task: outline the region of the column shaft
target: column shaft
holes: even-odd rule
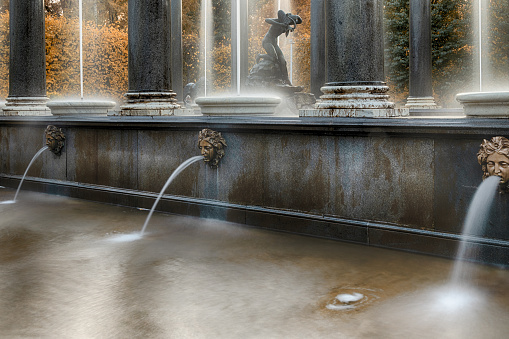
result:
[[[128,38],[129,42],[128,53],[128,62],[129,90],[126,94],[127,104],[122,107],[121,115],[173,115],[173,109],[179,107],[176,103],[176,95],[171,89],[171,0],[129,0],[128,7],[129,22],[128,27]]]
[[[177,95],[177,99],[179,102],[183,102],[183,65],[182,42],[182,0],[171,0],[171,76],[171,88]]]
[[[317,98],[323,93],[319,90],[325,82],[325,49],[325,0],[311,0],[311,56],[311,91]]]
[[[3,113],[7,115],[50,115],[50,111],[45,105],[47,101],[46,92],[45,26],[43,1],[25,0],[10,0],[10,42],[9,75],[9,95]]]
[[[170,92],[171,82],[170,78],[171,26],[171,9],[169,0],[129,0],[128,15],[129,20],[128,27],[128,35],[129,45],[128,50],[129,72],[129,91],[140,92]]]
[[[430,0],[410,0],[409,7],[409,98],[406,106],[410,108],[435,108],[436,105],[433,99],[432,80],[432,62],[431,55],[432,51],[431,40],[431,4]]]
[[[409,96],[420,97],[432,96],[432,86],[431,33],[430,0],[410,0],[409,33],[410,60],[409,61]]]
[[[384,80],[384,53],[383,30],[383,0],[325,0],[326,20],[326,66],[327,70],[326,79],[327,83],[348,82],[379,82]]]

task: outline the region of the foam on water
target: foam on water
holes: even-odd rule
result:
[[[332,304],[328,304],[325,308],[332,310],[345,310],[357,308],[358,304],[363,303],[364,295],[360,293],[355,292],[351,294],[346,293],[340,294],[336,296]]]
[[[341,293],[336,296],[332,302],[326,305],[326,308],[330,310],[350,310],[369,303],[379,298],[375,293],[374,295],[375,290],[368,289],[362,288],[349,288],[345,290],[345,293]],[[363,293],[356,292],[358,290],[362,291]]]
[[[465,309],[474,309],[484,303],[486,298],[480,291],[471,287],[454,285],[455,284],[450,284],[436,290],[432,298],[435,311],[439,311],[448,313],[451,312],[457,313]]]
[[[138,240],[142,238],[142,234],[138,232],[134,233],[126,234],[122,234],[114,235],[114,236],[107,239],[107,241],[112,242],[118,243],[123,242],[130,242]]]
[[[360,300],[364,297],[363,294],[358,293],[356,292],[352,293],[354,294],[340,294],[336,296],[336,299],[341,302],[343,303],[347,303],[359,301]]]

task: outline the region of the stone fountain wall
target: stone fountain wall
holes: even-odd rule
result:
[[[62,128],[66,136],[66,144],[60,157],[46,151],[33,165],[22,188],[109,203],[150,208],[156,196],[173,170],[186,159],[198,154],[197,141],[198,131],[207,127],[222,132],[228,144],[226,154],[216,171],[201,163],[195,164],[182,173],[169,188],[157,209],[167,212],[225,220],[253,226],[449,257],[454,256],[468,205],[483,176],[475,157],[482,139],[498,135],[509,136],[509,123],[504,119],[356,119],[242,118],[168,117],[162,118],[140,117],[108,117],[92,119],[39,117],[35,118],[2,117],[0,121],[0,185],[16,187],[31,157],[44,145],[43,132],[47,125],[52,124]],[[481,261],[509,265],[509,227],[506,198],[499,195],[489,230],[485,235],[472,238],[481,251]]]

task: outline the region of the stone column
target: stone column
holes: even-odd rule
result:
[[[176,95],[171,89],[171,0],[128,0],[128,66],[129,88],[126,94],[126,104],[121,107],[121,115],[173,115],[175,109],[180,107],[176,102]]]
[[[310,70],[311,72],[311,91],[317,98],[322,95],[321,88],[325,82],[325,4],[325,0],[311,0],[311,56]]]
[[[176,92],[178,102],[183,102],[183,65],[182,42],[182,0],[171,0],[171,63],[171,89]]]
[[[249,72],[248,53],[248,0],[232,0],[231,3],[231,53],[232,57],[231,66],[231,76],[232,92],[236,93],[244,88],[247,77]]]
[[[432,51],[431,44],[431,4],[430,0],[410,0],[409,7],[410,11],[409,20],[409,44],[410,48],[409,69],[409,98],[408,96],[406,107],[419,109],[426,108],[438,108],[434,100],[432,86],[432,62],[431,55]]]
[[[403,112],[394,111],[394,103],[390,102],[387,94],[388,88],[384,81],[383,4],[383,0],[325,0],[326,48],[325,52],[326,84],[320,89],[324,94],[315,105],[315,112],[301,112],[301,116],[340,116],[363,117],[381,117],[399,115]]]
[[[46,69],[45,46],[45,26],[43,1],[25,0],[10,0],[10,38],[9,93],[3,115],[51,115],[50,110],[46,105],[47,100],[46,93]]]

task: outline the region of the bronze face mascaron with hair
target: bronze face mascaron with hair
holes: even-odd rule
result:
[[[483,179],[493,175],[501,177],[500,188],[502,192],[509,192],[509,139],[500,136],[496,136],[489,140],[484,139],[477,155],[478,161],[482,168],[483,172]]]

